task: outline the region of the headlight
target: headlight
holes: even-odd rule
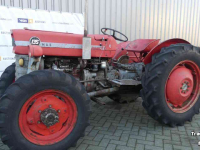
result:
[[[19,64],[22,68],[24,65],[24,59],[20,58],[22,59],[19,59]]]

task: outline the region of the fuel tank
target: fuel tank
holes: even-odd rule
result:
[[[28,55],[29,53],[29,45],[37,45],[41,47],[42,49],[43,55],[50,56],[67,56],[78,57],[82,57],[82,45],[83,35],[79,34],[64,33],[58,32],[41,31],[37,30],[19,29],[14,29],[13,31],[12,29],[13,51],[15,54],[24,55]],[[103,57],[112,58],[115,54],[117,47],[117,43],[115,39],[111,36],[105,35],[88,35],[88,37],[91,37],[92,45],[91,57]]]

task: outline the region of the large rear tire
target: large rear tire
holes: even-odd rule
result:
[[[85,128],[89,125],[89,115],[91,111],[90,103],[90,99],[86,92],[85,88],[72,76],[58,71],[51,71],[43,70],[33,72],[20,78],[7,89],[0,103],[0,116],[1,120],[0,125],[0,132],[3,143],[9,146],[10,149],[21,150],[65,150],[75,145],[78,139],[84,135]]]
[[[143,105],[146,110],[151,117],[160,122],[168,125],[173,126],[183,125],[187,121],[191,121],[194,115],[199,113],[200,103],[199,93],[200,77],[200,48],[198,48],[188,44],[178,44],[176,45],[172,45],[168,47],[162,49],[160,53],[153,55],[151,63],[147,64],[145,68],[145,72],[142,79],[142,83],[143,89],[142,88],[141,93],[143,100]]]
[[[11,64],[13,65],[8,66],[4,72],[2,74],[0,80],[0,97],[2,97],[7,88],[14,82],[15,78],[15,63]]]

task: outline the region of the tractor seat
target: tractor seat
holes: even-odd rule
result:
[[[128,50],[126,51],[134,52],[143,53],[148,52],[157,45],[158,45],[158,44],[160,40],[161,39],[139,39],[129,42],[128,41],[126,45],[124,45],[123,49]]]

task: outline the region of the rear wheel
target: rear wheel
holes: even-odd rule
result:
[[[13,65],[8,66],[1,76],[0,81],[0,97],[2,97],[7,88],[14,82],[15,78],[15,63],[11,64]]]
[[[145,72],[142,79],[142,84],[143,88],[141,93],[143,100],[143,105],[146,110],[150,116],[162,123],[167,124],[171,126],[182,125],[187,121],[191,121],[193,116],[199,113],[200,103],[199,95],[200,81],[200,48],[195,47],[191,45],[185,44],[176,44],[162,49],[160,53],[154,55],[151,63],[146,65]]]
[[[72,146],[74,146],[79,138],[84,135],[85,128],[89,125],[90,103],[90,99],[85,90],[82,84],[81,84],[71,76],[62,72],[56,71],[46,71],[36,71],[20,78],[12,85],[6,91],[0,103],[1,128],[0,133],[2,137],[2,141],[11,148],[19,150],[25,149],[34,150],[53,150],[57,149],[61,150],[65,150]]]

